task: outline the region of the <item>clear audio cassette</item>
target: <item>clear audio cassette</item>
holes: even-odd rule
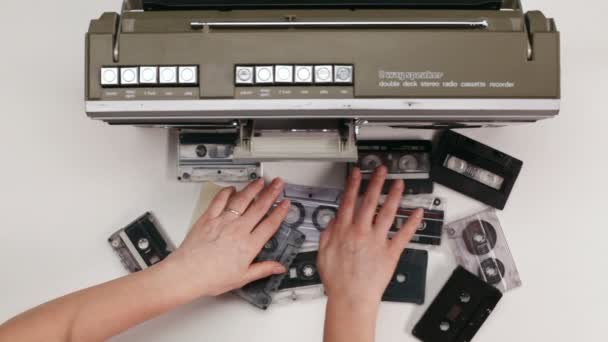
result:
[[[486,282],[504,292],[522,285],[520,277],[496,213],[495,209],[488,209],[479,213],[447,225],[446,230],[451,248],[459,264],[469,271],[477,275]]]
[[[424,342],[470,342],[502,298],[502,293],[463,268],[459,266],[454,272],[422,317],[413,328],[413,335]]]
[[[446,199],[431,195],[410,195],[403,197],[394,222],[389,232],[389,237],[392,237],[405,223],[417,208],[424,209],[423,218],[417,229],[416,233],[412,237],[411,242],[414,243],[429,245],[440,245],[441,243],[445,215]],[[386,199],[383,196],[381,203]]]
[[[319,298],[324,296],[324,289],[317,267],[317,260],[318,252],[314,250],[301,250],[296,257],[288,270],[287,274],[279,286],[277,291],[273,295],[273,303],[287,303],[302,300],[309,300]]]
[[[165,259],[175,248],[168,238],[166,238],[152,213],[148,212],[110,236],[108,240],[111,246],[118,255],[126,269],[131,273],[143,270]]]
[[[402,254],[399,261],[394,274],[382,298],[383,301],[394,302],[403,302],[419,304],[423,304],[425,300],[426,279],[428,259],[428,252],[424,250],[410,249],[405,249]]]
[[[246,182],[254,180],[262,176],[261,163],[238,163],[233,160],[235,145],[238,135],[234,129],[225,129],[223,130],[188,130],[180,131],[178,137],[178,180],[188,182],[212,181],[217,182]]]
[[[297,229],[305,234],[307,244],[318,245],[320,234],[327,226],[336,215],[339,205],[339,201],[342,194],[342,189],[312,187],[289,184],[286,184],[283,191],[283,195],[278,200],[289,199],[291,203],[287,216],[283,223],[285,225]]]
[[[305,239],[304,234],[297,230],[282,224],[276,234],[269,240],[256,258],[254,262],[273,261],[280,262],[288,271]],[[259,308],[263,309],[267,309],[272,302],[272,294],[281,284],[286,274],[279,274],[255,281],[234,292],[237,295]]]
[[[358,141],[357,143],[359,158],[355,166],[359,167],[363,175],[361,190],[363,193],[366,189],[371,175],[376,168],[382,165],[386,166],[388,170],[387,179],[403,179],[406,183],[406,193],[411,194],[424,194],[433,192],[433,183],[430,178],[431,166],[431,155],[432,145],[430,141],[420,140],[388,140],[386,141],[378,140],[372,141]],[[391,184],[387,181],[383,189],[383,193],[388,193]]]
[[[441,137],[438,148],[433,157],[433,167],[431,173],[432,180],[444,185],[498,209],[504,209],[514,185],[523,166],[523,162],[504,153],[452,131],[447,131]]]

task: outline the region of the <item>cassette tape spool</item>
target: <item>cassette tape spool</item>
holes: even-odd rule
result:
[[[498,209],[504,209],[517,178],[523,166],[523,162],[504,153],[452,131],[447,131],[441,138],[436,152],[433,157],[433,165],[431,173],[432,180],[444,185]]]
[[[363,193],[368,185],[369,179],[376,168],[382,165],[386,166],[388,170],[387,179],[401,179],[406,180],[406,193],[411,194],[425,194],[433,192],[433,183],[430,179],[431,163],[431,155],[432,145],[430,141],[420,140],[399,141],[391,140],[384,141],[378,140],[372,141],[357,141],[359,160],[355,165],[359,167],[363,175],[361,190]],[[383,188],[384,195],[389,191],[391,182],[386,182]]]
[[[278,288],[277,292],[273,294],[273,303],[285,303],[302,300],[309,300],[318,298],[324,296],[324,290],[317,267],[317,260],[318,252],[313,250],[301,250],[292,263],[286,275]]]
[[[389,232],[389,237],[392,237],[405,223],[417,208],[421,208],[424,210],[423,215],[423,219],[418,227],[416,232],[412,237],[411,242],[414,243],[429,245],[440,245],[441,243],[444,221],[446,202],[444,198],[428,195],[409,195],[403,197],[394,222]],[[382,204],[387,197],[381,197]]]
[[[391,302],[403,302],[419,304],[423,304],[425,300],[426,279],[428,259],[428,252],[424,250],[409,249],[405,249],[401,256],[394,274],[381,300]]]
[[[318,244],[320,234],[327,226],[332,219],[336,216],[339,205],[339,200],[343,190],[329,188],[311,187],[289,184],[285,185],[283,193],[279,200],[285,199],[289,199],[291,203],[288,213],[283,223],[285,225],[303,232],[306,236],[306,242],[310,244]]]
[[[502,293],[463,268],[459,266],[455,271],[414,328],[413,335],[425,342],[470,342],[489,316],[502,297]]]
[[[477,214],[447,225],[446,230],[449,243],[458,263],[470,272],[476,274],[483,280],[504,292],[517,287],[521,285],[520,277],[496,213],[495,209],[488,209]]]
[[[282,224],[278,231],[266,244],[258,256],[256,257],[255,262],[272,261],[276,261],[280,263],[287,269],[289,269],[297,254],[299,249],[305,240],[305,235],[297,230],[291,228]],[[277,289],[286,275],[282,274],[258,280],[251,283],[238,290],[234,291],[237,295],[259,308],[263,309],[267,309],[272,302],[272,295]]]
[[[199,131],[187,130],[179,132],[178,141],[178,180],[186,182],[201,182],[205,181],[222,182],[246,182],[254,180],[262,176],[262,171],[261,164],[257,163],[238,163],[233,160],[235,142],[238,136],[236,131],[230,130]]]
[[[132,273],[140,271],[158,263],[163,260],[175,249],[172,243],[165,236],[152,213],[148,212],[110,236],[108,240],[111,246],[118,255],[128,271]]]

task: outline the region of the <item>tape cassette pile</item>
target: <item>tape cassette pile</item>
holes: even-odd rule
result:
[[[450,246],[459,264],[472,273],[476,274],[483,280],[504,292],[520,286],[522,283],[498,218],[494,209],[488,209],[466,218],[449,224],[446,228],[447,235]]]
[[[444,198],[431,195],[410,195],[403,197],[394,222],[389,232],[389,237],[391,237],[401,228],[416,209],[421,208],[424,210],[422,220],[411,240],[412,243],[431,245],[440,245],[442,236],[444,221],[446,202]],[[380,203],[384,203],[385,197],[382,197]]]
[[[147,212],[128,225],[111,235],[108,240],[111,246],[118,255],[126,269],[131,273],[143,270],[163,260],[175,249],[173,245],[165,235],[152,213]]]
[[[292,228],[297,229],[306,235],[306,246],[318,246],[320,234],[327,226],[336,215],[339,205],[339,201],[342,194],[342,189],[314,187],[286,184],[284,188],[283,193],[279,200],[285,199],[289,199],[291,203],[287,216],[283,224]]]
[[[402,179],[406,181],[407,185],[405,191],[409,194],[433,193],[433,183],[430,178],[431,166],[431,154],[432,146],[431,141],[421,140],[371,140],[369,141],[358,141],[357,145],[359,157],[356,165],[350,165],[359,167],[363,176],[361,191],[364,192],[367,187],[369,179],[376,168],[383,165],[388,169],[387,179]],[[387,182],[383,189],[383,193],[388,193],[391,182]]]
[[[305,240],[305,235],[299,231],[282,224],[278,231],[266,244],[253,262],[274,261],[281,263],[286,269],[290,269],[290,267],[297,255],[300,248]],[[275,275],[255,281],[234,292],[236,294],[257,307],[265,310],[272,302],[273,293],[278,289],[286,275],[281,273],[280,275]]]
[[[204,181],[225,182],[245,182],[254,180],[262,176],[262,168],[260,163],[236,163],[233,159],[235,144],[239,133],[234,129],[216,129],[214,130],[183,130],[179,132],[178,139],[178,180],[186,182],[200,182]]]

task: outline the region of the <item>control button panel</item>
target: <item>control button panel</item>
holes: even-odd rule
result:
[[[189,87],[198,85],[199,81],[199,70],[198,66],[193,65],[189,66],[133,66],[101,67],[101,83],[102,87],[122,87],[126,88],[141,87],[155,87],[159,86],[164,87],[170,86]]]
[[[237,65],[235,68],[235,85],[240,86],[262,85],[263,86],[276,85],[280,86],[291,85],[352,85],[354,77],[354,66],[345,64],[343,65],[300,65],[279,64],[275,65]]]

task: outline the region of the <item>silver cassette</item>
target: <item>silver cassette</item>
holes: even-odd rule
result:
[[[280,262],[287,270],[290,267],[300,248],[304,241],[305,237],[303,233],[282,224],[277,232],[266,244],[253,262],[273,261]],[[248,284],[234,293],[257,307],[263,309],[267,309],[272,302],[272,293],[277,290],[286,275],[280,274],[261,279]]]
[[[222,130],[182,130],[178,136],[178,180],[188,182],[202,182],[206,181],[219,182],[247,182],[262,177],[262,169],[261,164],[252,162],[234,162],[234,155],[235,144],[237,135],[233,128]]]
[[[339,205],[339,201],[342,194],[342,189],[312,187],[288,184],[286,184],[283,193],[279,200],[286,199],[290,199],[291,205],[286,218],[282,224],[297,229],[306,235],[306,246],[311,246],[318,245],[320,234],[327,226],[332,219],[335,218]]]
[[[288,270],[287,274],[281,283],[278,289],[273,295],[273,303],[281,303],[281,304],[304,300],[310,300],[323,297],[325,293],[316,264],[318,251],[309,249],[301,249]]]
[[[488,209],[479,213],[447,225],[446,232],[452,250],[459,264],[469,271],[488,283],[494,286],[503,292],[519,287],[522,283],[498,218],[494,209]]]
[[[445,215],[446,199],[431,195],[408,195],[402,198],[393,226],[389,232],[389,237],[391,237],[405,224],[407,220],[414,211],[419,208],[424,209],[423,218],[417,229],[416,233],[412,237],[411,242],[414,243],[429,245],[440,245],[442,236]],[[380,203],[384,203],[386,196],[382,196]]]

